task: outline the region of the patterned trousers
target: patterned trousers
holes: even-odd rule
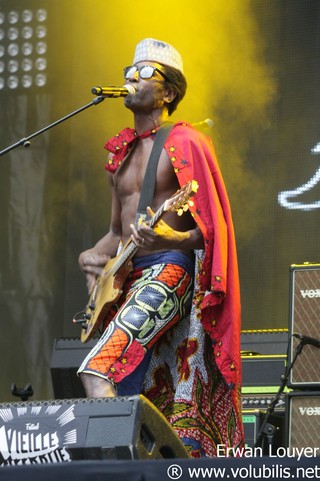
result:
[[[134,371],[144,359],[146,353],[167,330],[190,312],[191,306],[193,283],[193,278],[184,267],[171,263],[159,263],[149,267],[136,267],[127,279],[123,289],[123,293],[117,303],[109,311],[104,323],[104,331],[94,347],[85,359],[80,367],[78,372],[90,373],[110,381],[116,385]]]

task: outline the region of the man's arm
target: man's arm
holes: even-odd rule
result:
[[[152,229],[145,223],[143,223],[137,228],[131,223],[132,236],[132,240],[139,246],[143,245],[144,250],[161,250],[165,249],[172,250],[181,250],[185,251],[204,248],[204,243],[202,234],[200,229],[197,225],[192,229],[184,231],[179,231],[175,230],[162,220],[160,220]],[[153,211],[149,208],[147,208],[149,216],[153,216]]]

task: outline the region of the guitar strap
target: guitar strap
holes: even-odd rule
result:
[[[139,219],[145,220],[147,216],[146,208],[152,205],[154,195],[156,178],[158,163],[160,155],[167,137],[172,129],[173,125],[172,123],[168,123],[164,122],[161,126],[157,132],[155,138],[151,153],[148,162],[144,178],[142,187],[138,206],[136,216],[136,226],[138,223]]]

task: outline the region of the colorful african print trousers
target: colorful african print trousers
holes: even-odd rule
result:
[[[104,323],[104,331],[97,343],[85,359],[80,367],[78,372],[90,373],[108,380],[116,384],[133,372],[143,359],[146,353],[167,330],[182,319],[190,312],[193,286],[193,279],[184,267],[171,263],[159,263],[149,267],[136,267],[128,278],[124,286],[124,291],[117,304],[111,308]]]

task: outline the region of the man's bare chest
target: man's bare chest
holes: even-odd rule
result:
[[[114,185],[119,197],[126,197],[141,192],[142,186],[145,176],[152,148],[152,144],[148,144],[135,149],[124,161],[123,165],[119,168],[114,177]],[[177,180],[171,163],[165,150],[163,149],[157,162],[155,176],[156,191],[162,192],[175,188],[177,184]]]

